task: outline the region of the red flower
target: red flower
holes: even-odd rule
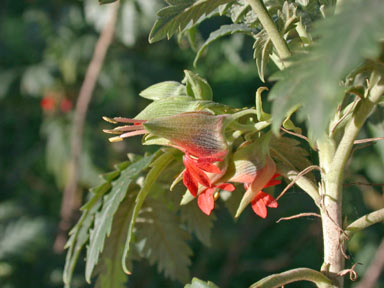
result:
[[[231,192],[235,190],[235,186],[229,183],[222,183],[218,185],[213,185],[212,187],[208,188],[206,188],[199,194],[197,202],[198,202],[198,205],[202,212],[206,214],[206,215],[210,215],[212,210],[214,209],[214,204],[215,200],[214,195],[217,189],[225,190]]]
[[[251,202],[251,206],[253,210],[256,214],[262,218],[266,218],[267,216],[267,207],[272,208],[277,208],[278,204],[276,200],[270,195],[260,190],[256,195],[254,199]],[[277,185],[281,183],[281,181],[279,180],[273,179],[281,175],[275,174],[271,179],[264,187],[265,188],[272,186]]]
[[[72,103],[69,99],[65,98],[61,101],[60,106],[61,111],[65,113],[71,111],[72,109]]]
[[[40,103],[41,108],[45,111],[50,111],[48,112],[54,111],[56,105],[56,101],[55,98],[48,96],[47,96],[43,98]]]

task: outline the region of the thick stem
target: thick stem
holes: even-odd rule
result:
[[[282,273],[276,274],[271,275],[265,278],[264,278],[250,286],[250,288],[268,288],[281,287],[286,284],[298,281],[309,281],[315,283],[317,287],[326,287],[331,285],[331,281],[323,274],[317,271],[307,268],[296,268],[298,269],[293,269]]]
[[[263,26],[271,40],[281,59],[285,59],[291,56],[291,53],[286,42],[278,30],[276,26],[268,12],[262,0],[247,0]]]
[[[322,181],[320,189],[323,198],[322,209],[321,209],[323,233],[324,247],[324,262],[323,269],[332,280],[337,287],[343,287],[343,278],[338,276],[338,272],[344,269],[344,259],[340,245],[340,241],[342,222],[342,192],[343,174],[347,161],[350,156],[354,141],[367,118],[384,92],[384,84],[377,82],[371,90],[369,97],[363,99],[352,116],[345,129],[344,134],[334,153],[332,139],[327,138],[323,141],[319,141],[318,144],[320,151],[320,165],[322,169]]]

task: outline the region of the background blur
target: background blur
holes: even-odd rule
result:
[[[70,150],[70,124],[73,119],[74,106],[97,40],[105,22],[105,6],[100,7],[96,0],[1,0],[0,5],[0,287],[62,287],[62,272],[66,252],[54,253],[53,247],[58,232],[62,195],[67,179]],[[186,38],[175,38],[149,45],[147,38],[157,10],[164,5],[162,0],[126,0],[121,3],[115,38],[109,49],[91,101],[85,124],[83,153],[81,157],[80,190],[84,191],[98,183],[98,174],[111,170],[115,164],[124,160],[128,152],[140,153],[144,151],[139,138],[111,145],[101,130],[107,126],[100,118],[104,115],[133,116],[149,103],[137,94],[150,85],[167,80],[182,81],[184,68],[195,71],[208,80],[214,90],[214,100],[237,107],[252,106],[256,89],[262,84],[258,79],[256,66],[252,57],[252,40],[236,35],[214,43],[195,69],[192,65],[195,53]],[[195,239],[191,243],[194,252],[191,269],[193,276],[212,281],[222,287],[246,287],[262,277],[291,268],[307,266],[318,270],[322,262],[321,226],[319,220],[304,218],[275,224],[280,217],[316,210],[310,199],[295,186],[281,199],[279,209],[270,210],[267,220],[261,220],[249,210],[235,223],[226,209],[217,209],[211,247],[206,247]],[[346,176],[346,183],[383,183],[384,145],[379,143],[356,151]],[[345,196],[345,210],[350,222],[365,213],[384,207],[383,185],[374,186],[347,184]],[[360,262],[356,270],[362,276],[372,260],[384,234],[384,226],[379,224],[353,237],[349,245],[350,259],[347,266]],[[170,281],[157,273],[157,269],[145,262],[136,263],[127,287],[183,287],[180,283]],[[376,112],[361,137],[372,137],[384,135],[384,116]],[[196,40],[208,38],[209,32],[230,21],[217,16],[201,26]],[[90,287],[85,284],[82,262],[80,258],[73,287]],[[310,287],[309,284],[295,284],[294,287]],[[384,276],[376,286],[384,287]],[[269,74],[275,69],[269,66]],[[348,287],[353,285],[347,280]]]

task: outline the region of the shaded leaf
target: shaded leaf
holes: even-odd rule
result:
[[[190,263],[189,255],[193,254],[186,241],[189,239],[188,233],[180,227],[179,220],[176,214],[159,201],[148,200],[144,208],[139,216],[141,221],[137,225],[138,229],[137,234],[139,250],[144,257],[148,258],[151,264],[157,263],[158,270],[162,272],[168,277],[178,280],[184,284],[189,278],[189,271],[188,267]]]
[[[253,56],[256,61],[259,76],[262,81],[265,82],[264,77],[265,70],[270,58],[270,54],[272,53],[273,47],[272,43],[266,31],[264,30],[263,30],[257,34],[256,39],[253,46],[254,50],[254,52]]]
[[[219,6],[233,1],[234,0],[169,0],[166,2],[170,5],[158,11],[158,17],[149,35],[149,42],[152,43],[160,40],[166,37],[169,39],[174,34],[177,32],[182,32],[186,28],[188,24],[197,22],[199,18],[210,13]]]
[[[187,284],[183,287],[186,288],[220,288],[217,285],[210,281],[207,282],[194,277],[192,280],[191,284]]]
[[[195,57],[193,65],[196,66],[197,62],[200,58],[202,54],[209,45],[220,38],[225,36],[230,35],[237,33],[244,33],[248,34],[252,33],[253,29],[246,25],[242,24],[232,24],[228,25],[223,25],[217,30],[211,33],[210,34],[208,38],[199,49]]]
[[[209,216],[205,215],[199,208],[196,203],[189,203],[189,204],[181,207],[181,220],[186,223],[189,231],[194,233],[201,242],[210,247],[211,239],[211,230],[213,226],[213,222],[216,218],[213,213]]]
[[[110,233],[111,231],[113,217],[117,210],[121,202],[125,197],[129,186],[139,175],[143,170],[147,168],[154,158],[155,158],[156,154],[143,158],[127,167],[123,172],[122,170],[120,177],[116,180],[112,182],[112,190],[103,198],[103,206],[101,210],[96,213],[94,227],[90,232],[90,242],[87,251],[86,274],[86,278],[87,282],[90,282],[93,270],[96,264],[98,263],[99,255],[103,250],[105,239]]]
[[[298,115],[302,119],[306,119],[315,139],[325,131],[330,119],[335,112],[344,95],[344,89],[339,85],[342,79],[366,58],[376,58],[379,53],[379,40],[384,36],[384,6],[381,0],[375,0],[359,1],[355,0],[346,2],[341,13],[323,20],[316,25],[314,31],[314,36],[319,39],[314,47],[307,53],[298,58],[294,58],[294,64],[277,75],[278,83],[272,88],[270,96],[275,100],[272,107],[273,121],[273,129],[277,132],[282,121],[290,109],[297,104],[303,105]]]

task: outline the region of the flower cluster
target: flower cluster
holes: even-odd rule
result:
[[[231,183],[243,183],[246,190],[238,211],[238,216],[248,204],[251,204],[253,211],[262,218],[267,217],[267,207],[275,208],[279,205],[272,196],[262,191],[263,188],[279,184],[281,181],[274,179],[278,176],[274,161],[269,157],[268,153],[257,147],[258,143],[245,143],[239,147],[235,153],[229,153],[230,149],[225,136],[225,121],[228,115],[216,115],[206,112],[186,112],[173,115],[146,120],[133,119],[120,117],[110,118],[104,117],[104,120],[115,124],[122,123],[126,124],[104,132],[119,135],[110,138],[111,143],[136,135],[149,134],[166,139],[161,144],[177,148],[184,153],[183,160],[185,168],[182,172],[183,183],[193,197],[197,197],[197,203],[202,212],[209,215],[213,209],[220,190],[235,191],[235,186]]]

